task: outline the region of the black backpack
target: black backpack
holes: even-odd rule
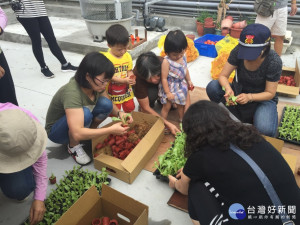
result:
[[[268,17],[272,15],[273,16],[275,1],[276,0],[255,0],[254,5],[254,11],[258,14],[264,17]]]

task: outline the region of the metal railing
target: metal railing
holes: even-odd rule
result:
[[[193,17],[197,17],[202,11],[206,11],[217,14],[218,6],[221,0],[212,0],[208,1],[192,0],[187,1],[175,0],[164,0],[153,3],[155,4],[147,4],[148,14],[160,14],[178,16]],[[233,0],[229,7],[227,11],[227,15],[232,15],[236,20],[244,19],[255,20],[256,14],[253,8],[254,0]],[[298,2],[298,13],[294,16],[288,16],[288,24],[300,25],[300,5]],[[133,8],[143,11],[145,3],[152,1],[150,0],[133,0],[132,3]],[[289,0],[288,8],[290,11],[290,0]]]

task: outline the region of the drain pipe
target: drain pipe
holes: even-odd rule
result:
[[[138,21],[140,16],[140,11],[137,9],[131,9],[133,10],[131,11],[136,13],[136,21]]]
[[[10,4],[10,2],[2,2],[1,4],[0,2],[0,6],[5,6]]]
[[[180,6],[189,7],[187,6],[199,8],[202,7],[216,7],[220,4],[219,3],[215,3],[211,2],[212,3],[206,2],[198,2],[180,1],[174,1],[170,0],[172,1],[168,1],[165,3],[161,3],[161,5],[171,6],[170,5],[176,6]],[[239,4],[231,3],[229,6],[229,8],[233,8],[246,9],[253,10],[253,4]],[[146,2],[145,5],[145,12],[148,16],[149,6],[155,3],[163,1],[164,0],[152,0],[154,1]],[[140,3],[142,3],[141,0]]]
[[[149,11],[148,13],[149,9],[149,5],[155,4],[155,3],[163,1],[164,0],[153,0],[149,2],[146,2],[144,5],[144,15],[146,18],[149,14]]]
[[[180,6],[187,6],[194,7],[198,8],[202,6],[203,7],[216,7],[220,4],[219,3],[215,3],[201,2],[197,2],[179,1],[167,1],[167,3],[162,3],[162,5],[169,5]],[[254,10],[253,5],[247,4],[237,4],[231,3],[229,6],[229,8],[236,8]]]
[[[115,0],[115,17],[117,20],[121,20],[122,18],[122,10],[120,0]]]

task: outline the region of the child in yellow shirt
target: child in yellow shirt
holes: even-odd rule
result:
[[[116,24],[109,27],[106,31],[106,39],[108,44],[109,50],[103,53],[113,64],[115,68],[115,73],[111,81],[107,86],[109,96],[110,96],[112,101],[119,109],[123,108],[123,111],[127,112],[131,112],[135,109],[135,105],[133,100],[134,96],[132,88],[132,85],[135,85],[135,77],[132,71],[132,60],[131,56],[127,51],[128,46],[129,42],[129,34],[125,27],[119,24]]]

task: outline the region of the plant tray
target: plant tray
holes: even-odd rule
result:
[[[282,136],[280,131],[283,129],[284,129],[283,125],[285,118],[287,123],[291,122],[291,124],[286,126],[286,129],[291,129],[298,126],[298,128],[295,128],[295,132],[299,134],[300,134],[300,107],[292,106],[288,106],[294,109],[295,119],[296,120],[290,121],[290,118],[289,113],[287,107],[287,106],[285,108],[284,106],[283,111],[281,119],[278,127],[277,134],[277,138],[294,144],[300,145],[300,140],[292,139],[291,140],[291,136],[288,134],[285,138],[283,135]]]
[[[95,185],[100,195],[101,193],[102,184],[105,183],[109,186],[111,179],[107,177],[107,173],[104,168],[100,174],[96,171],[84,171],[81,166],[74,166],[73,170],[66,171],[66,176],[63,177],[56,186],[45,201],[46,212],[43,220],[38,225],[44,225],[53,224],[74,204],[91,186]],[[22,225],[30,224],[28,218]],[[88,175],[88,179],[84,179]],[[84,180],[86,182],[80,182]]]
[[[167,182],[169,182],[169,178],[166,176],[161,175],[161,174],[157,168],[153,173],[154,176],[156,176],[156,179],[160,179],[161,181],[169,183]]]

